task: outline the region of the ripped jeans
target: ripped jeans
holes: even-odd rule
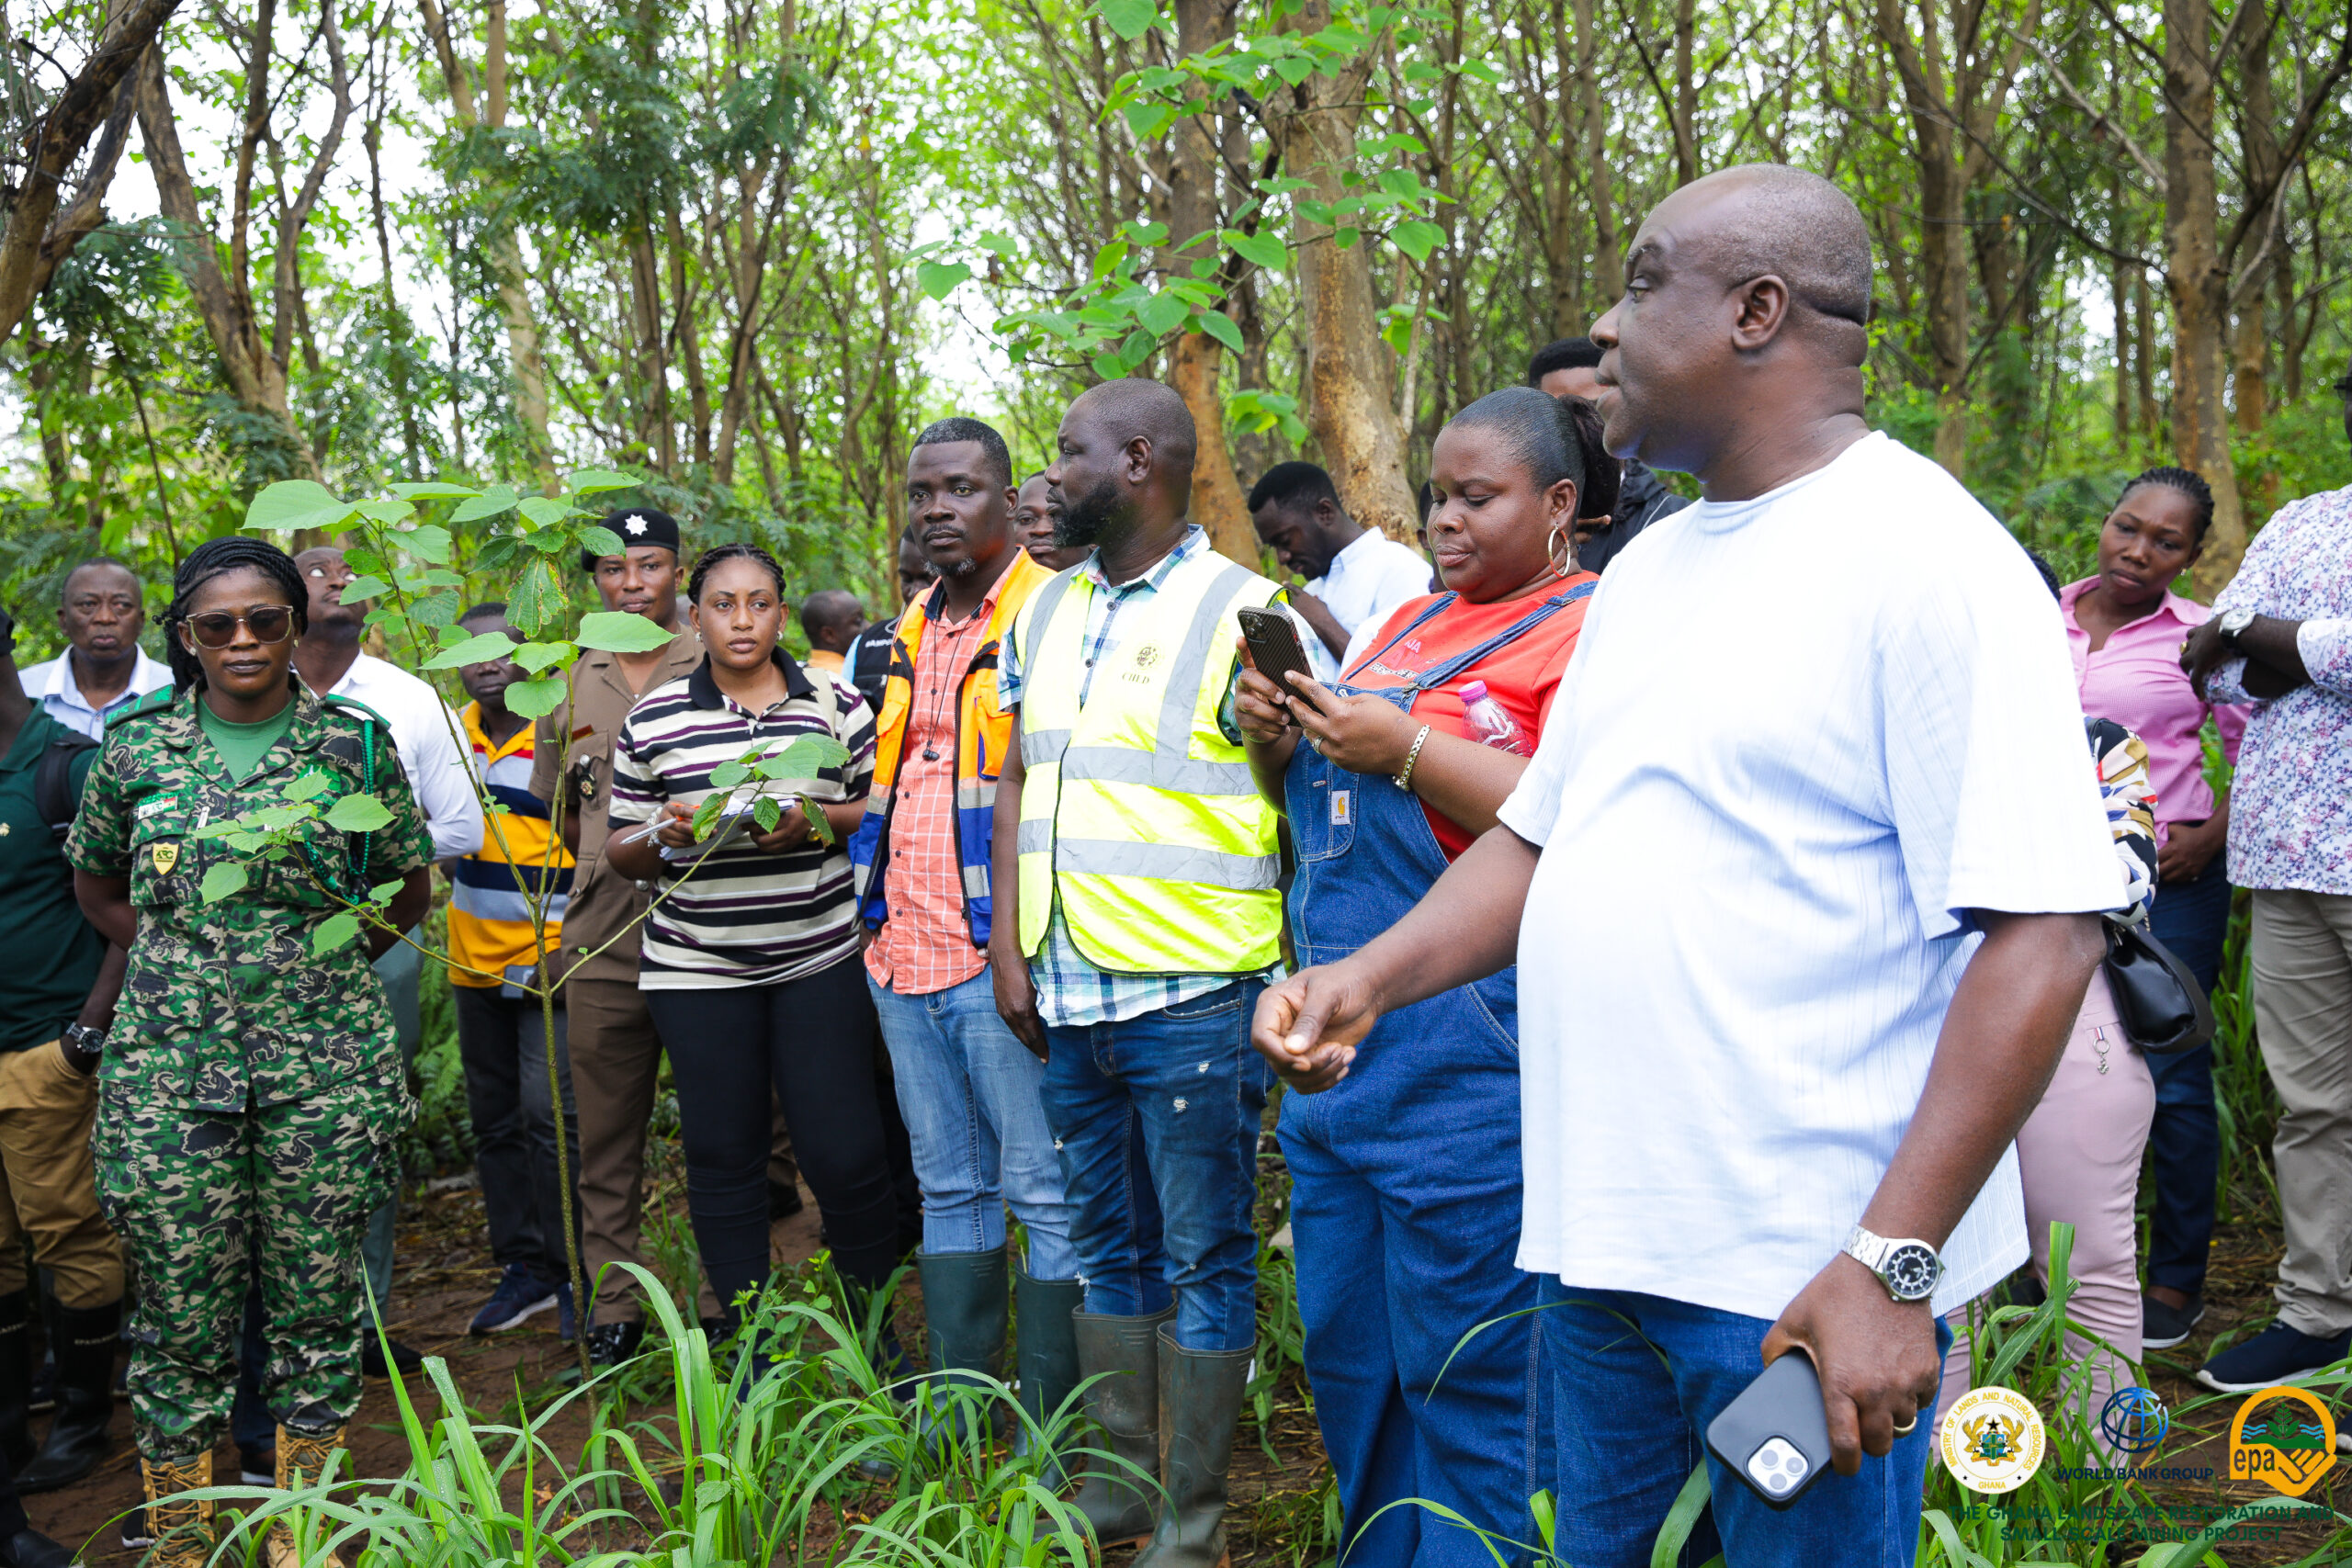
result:
[[[1074,1215],[1070,1235],[1089,1314],[1145,1316],[1175,1303],[1174,1339],[1186,1350],[1224,1351],[1249,1348],[1255,1337],[1256,1239],[1252,1221],[1261,1120],[1272,1080],[1271,1068],[1250,1043],[1249,1031],[1263,982],[1253,977],[1236,981],[1195,998],[1121,1022],[1048,1028],[1050,1053],[1043,1085],[1044,1111],[1057,1145]]]

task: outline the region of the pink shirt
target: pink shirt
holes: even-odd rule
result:
[[[2209,619],[2213,610],[2168,591],[2155,610],[2114,630],[2098,652],[2091,652],[2089,634],[2077,624],[2075,601],[2098,580],[2091,577],[2065,586],[2059,599],[2085,714],[2113,720],[2134,731],[2147,750],[2159,843],[2172,821],[2199,822],[2211,817],[2216,802],[2203,774],[2204,759],[2199,732],[2209,712],[2214,720],[2225,755],[2234,765],[2248,711],[2240,705],[2208,705],[2195,693],[2178,662],[2181,643],[2190,629]]]

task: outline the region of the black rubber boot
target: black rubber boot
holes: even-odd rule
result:
[[[1163,1483],[1169,1496],[1149,1545],[1136,1560],[1135,1568],[1222,1568],[1229,1562],[1224,1520],[1227,1504],[1227,1476],[1239,1412],[1254,1361],[1254,1348],[1227,1352],[1190,1351],[1175,1346],[1172,1323],[1160,1327],[1158,1347]]]
[[[76,1560],[73,1551],[52,1540],[28,1527],[0,1544],[0,1568],[75,1568]]]
[[[1018,1380],[1021,1404],[1037,1429],[1046,1429],[1080,1382],[1078,1349],[1073,1314],[1083,1305],[1083,1286],[1077,1280],[1038,1280],[1017,1263],[1015,1278]],[[1064,1467],[1057,1458],[1041,1478],[1048,1487],[1058,1491],[1065,1482]],[[1030,1451],[1030,1428],[1025,1426],[1014,1443],[1016,1454]],[[1060,1446],[1073,1446],[1077,1440],[1073,1432]]]
[[[1101,1430],[1081,1440],[1127,1463],[1114,1466],[1093,1454],[1082,1460],[1081,1486],[1073,1502],[1089,1522],[1100,1548],[1140,1544],[1149,1537],[1158,1510],[1160,1454],[1159,1329],[1174,1318],[1174,1305],[1144,1317],[1071,1313],[1080,1380],[1093,1379],[1083,1393],[1086,1409]]]
[[[60,1307],[57,1315],[61,1342],[59,1346],[58,1411],[39,1455],[16,1474],[19,1490],[28,1493],[46,1492],[67,1486],[87,1475],[111,1450],[112,1383],[122,1303],[119,1301],[88,1310]]]
[[[33,1300],[28,1289],[0,1295],[0,1454],[4,1454],[11,1470],[20,1473],[37,1451],[29,1429],[29,1404],[33,1370],[30,1349],[30,1325]]]
[[[928,1440],[944,1425],[952,1425],[954,1439],[961,1441],[971,1416],[967,1413],[950,1422],[949,1412],[987,1409],[993,1423],[994,1407],[984,1393],[960,1399],[948,1391],[958,1383],[976,1387],[978,1380],[955,1376],[962,1371],[1002,1382],[1011,1304],[1005,1247],[978,1253],[918,1254],[916,1260],[922,1292],[926,1328],[926,1380],[921,1431]]]

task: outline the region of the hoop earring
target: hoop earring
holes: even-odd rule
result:
[[[1574,540],[1570,526],[1566,525],[1555,525],[1547,535],[1547,561],[1555,574],[1564,578],[1574,573],[1577,569],[1577,563]],[[1562,564],[1560,558],[1560,547],[1564,540],[1566,546],[1566,564]]]

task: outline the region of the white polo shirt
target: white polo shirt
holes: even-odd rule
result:
[[[483,845],[484,827],[479,799],[474,793],[469,751],[458,743],[465,731],[435,689],[422,679],[362,651],[331,693],[363,704],[384,720],[421,810],[426,817],[436,859],[472,854]]]
[[[94,706],[84,695],[74,677],[70,653],[24,668],[18,674],[23,691],[55,720],[92,739],[103,739],[106,721],[142,697],[173,683],[169,665],[148,656],[142,649],[137,650],[131,680],[123,693],[101,706]]]
[[[1310,634],[1306,640],[1318,680],[1331,681],[1362,652],[1365,640],[1377,630],[1398,604],[1430,592],[1432,564],[1416,550],[1369,527],[1334,557],[1324,576],[1306,584],[1306,591],[1320,599],[1351,640],[1342,659],[1334,661],[1320,637]]]
[[[1602,579],[1534,761],[1499,815],[1542,851],[1521,930],[1518,961],[1526,1187],[1520,1265],[1581,1287],[1646,1292],[1770,1321],[1839,1250],[1879,1183],[1917,1106],[1947,1008],[1979,938],[1968,911],[2094,911],[2116,905],[2121,880],[2091,766],[2057,607],[2015,540],[1940,468],[1877,434],[1816,472],[1748,502],[1696,505],[1651,525]],[[1946,1245],[1939,1312],[1978,1294],[2027,1259],[2020,1182],[2011,1150]]]

